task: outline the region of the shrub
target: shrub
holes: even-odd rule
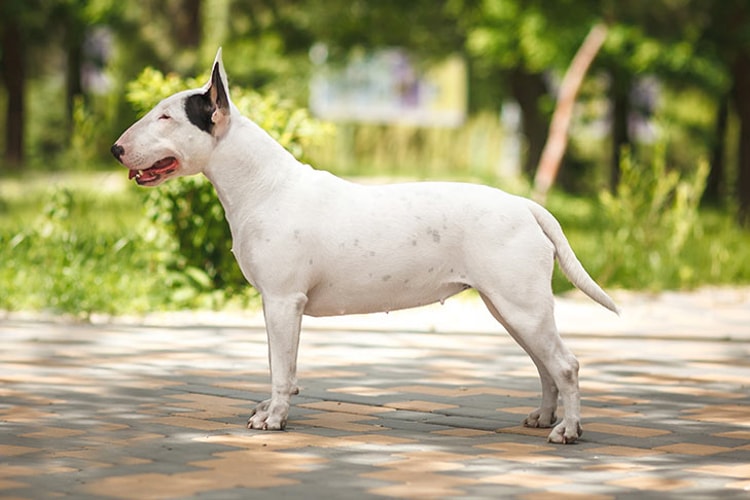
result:
[[[613,281],[625,287],[644,287],[653,289],[676,288],[694,285],[696,281],[696,271],[682,255],[691,239],[701,236],[699,206],[709,168],[707,162],[699,161],[694,172],[687,175],[667,168],[665,147],[658,146],[650,162],[638,162],[629,151],[624,151],[621,163],[621,179],[615,193],[604,192],[599,196],[606,220],[606,229],[602,237],[601,254],[604,259],[601,276],[602,281]]]
[[[167,268],[175,274],[171,285],[186,299],[209,291],[217,302],[212,305],[218,306],[222,300],[234,296],[248,288],[231,252],[231,234],[221,206],[212,186],[204,176],[175,179],[156,189],[144,193],[148,216],[164,231],[163,235],[151,235],[155,238],[166,238],[162,245],[172,245],[174,251],[163,252],[161,256]],[[291,152],[300,158],[304,147],[313,140],[320,137],[326,128],[311,117],[305,109],[298,108],[274,94],[264,95],[238,88],[231,88],[231,99],[244,115],[252,119]],[[165,75],[149,67],[128,86],[127,98],[140,113],[148,111],[162,99],[180,90],[200,87],[205,79],[181,79],[174,75]]]

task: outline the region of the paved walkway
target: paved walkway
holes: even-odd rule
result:
[[[301,394],[294,398],[287,432],[248,431],[243,427],[253,403],[268,395],[265,335],[257,315],[180,314],[107,321],[84,325],[9,314],[0,319],[0,499],[73,498],[433,498],[750,498],[750,290],[717,290],[655,297],[625,294],[615,295],[624,310],[621,319],[575,296],[559,300],[557,311],[567,342],[580,359],[584,433],[580,443],[566,447],[547,444],[544,431],[524,429],[518,424],[540,397],[534,365],[506,335],[502,334],[474,300],[458,298],[436,307],[384,315],[305,321],[300,358]]]

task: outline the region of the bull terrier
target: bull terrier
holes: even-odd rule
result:
[[[129,171],[129,178],[142,186],[155,186],[171,178],[202,173],[212,182],[225,211],[233,239],[233,252],[247,281],[261,293],[268,340],[272,390],[271,397],[257,405],[247,423],[249,429],[281,430],[286,424],[292,395],[298,393],[296,367],[302,315],[323,316],[381,312],[414,307],[441,301],[469,288],[475,289],[493,316],[529,355],[539,372],[542,389],[541,405],[522,422],[527,427],[552,428],[548,441],[555,443],[573,443],[581,436],[578,361],[562,341],[555,324],[551,277],[555,260],[572,283],[599,304],[617,313],[617,306],[584,269],[571,248],[557,220],[546,209],[532,201],[486,186],[465,183],[423,182],[362,186],[301,163],[232,104],[219,48],[208,83],[200,89],[182,91],[165,99],[123,133],[110,150]],[[554,427],[559,396],[566,411],[563,419]]]

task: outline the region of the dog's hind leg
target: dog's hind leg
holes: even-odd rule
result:
[[[514,293],[512,297],[491,295],[480,290],[480,294],[495,318],[504,325],[511,335],[529,355],[538,369],[542,386],[542,402],[539,408],[531,412],[524,421],[524,425],[530,427],[551,427],[555,422],[558,393],[562,395],[562,401],[565,411],[565,417],[551,432],[547,438],[551,442],[564,444],[575,442],[582,433],[580,422],[580,398],[578,382],[578,362],[572,353],[564,344],[556,328],[553,312],[553,299],[551,293],[547,296],[530,296],[524,300],[523,293]]]
[[[263,297],[263,308],[267,330],[272,390],[271,398],[258,404],[248,422],[247,427],[253,429],[278,430],[285,429],[290,405],[291,395],[298,393],[296,372],[297,368],[297,356],[302,315],[308,298],[302,293],[284,297]]]
[[[542,401],[540,407],[530,413],[523,423],[525,427],[544,428],[550,428],[557,420],[556,412],[559,392],[554,380],[542,362],[533,351],[528,348],[523,339],[514,334],[510,327],[505,324],[506,323],[488,297],[481,293],[479,294],[490,312],[497,321],[504,325],[511,335],[530,357],[534,363],[539,373],[542,389]]]

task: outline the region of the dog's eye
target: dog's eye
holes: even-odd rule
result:
[[[166,114],[161,114],[158,119],[161,120],[167,120],[172,118],[170,116]]]

